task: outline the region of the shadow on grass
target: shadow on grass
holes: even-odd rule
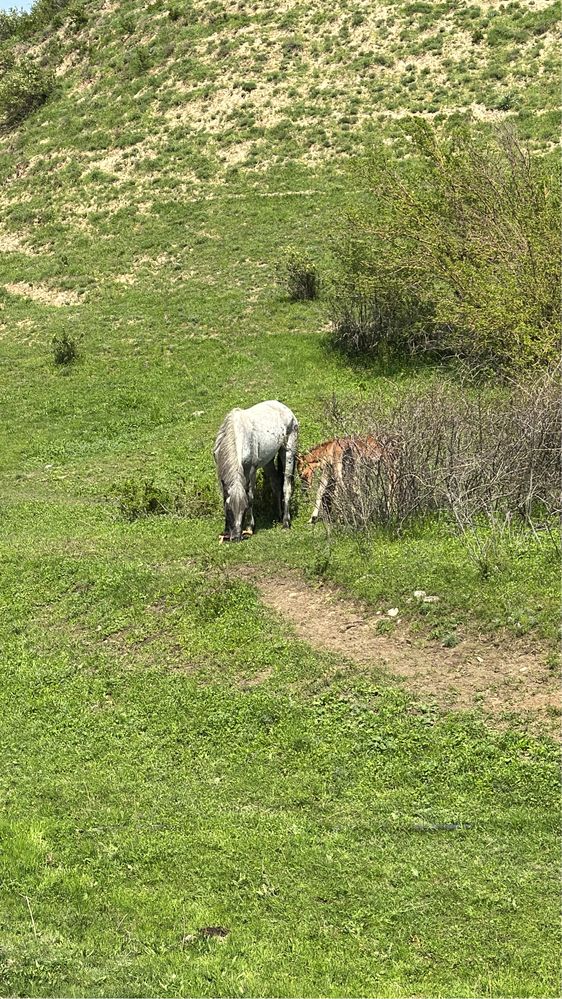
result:
[[[407,354],[380,347],[377,351],[365,352],[349,350],[335,343],[331,334],[327,334],[324,344],[326,354],[331,357],[335,356],[345,362],[356,375],[365,375],[371,378],[382,377],[392,378],[419,375],[422,370],[431,373],[441,371],[445,368],[448,374],[454,374],[454,363],[428,354]]]
[[[281,522],[276,500],[270,487],[261,470],[258,469],[254,503],[255,533],[276,528]],[[292,520],[298,515],[299,507],[299,490],[295,481],[290,507]]]

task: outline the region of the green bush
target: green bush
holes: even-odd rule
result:
[[[146,46],[140,45],[132,49],[125,57],[125,62],[127,74],[129,78],[134,79],[145,74],[152,65],[152,58],[151,54]]]
[[[553,160],[530,155],[513,132],[505,128],[485,136],[465,128],[442,134],[426,123],[415,119],[408,128],[413,155],[401,161],[380,142],[378,151],[370,156],[367,167],[370,195],[343,219],[335,251],[341,268],[333,314],[334,336],[339,345],[354,350],[373,350],[390,339],[395,348],[406,350],[420,347],[466,358],[504,370],[548,363],[557,356],[560,328],[559,190]],[[357,300],[375,302],[366,331],[357,337]]]
[[[25,57],[8,68],[0,82],[0,122],[4,127],[11,128],[17,124],[48,99],[54,87],[54,77],[52,73],[36,64],[29,58]]]
[[[417,335],[421,325],[420,318],[428,315],[429,309],[415,297],[404,295],[404,289],[389,282],[388,286],[368,289],[363,292],[354,287],[342,295],[342,289],[331,299],[330,310],[332,329],[332,338],[335,346],[343,348],[351,354],[400,351],[406,344],[410,350],[417,346]]]
[[[0,41],[3,41],[20,33],[23,19],[28,16],[25,14],[21,14],[15,10],[7,11],[0,11]]]
[[[277,270],[277,277],[279,285],[284,288],[290,300],[294,301],[309,300],[317,298],[320,288],[320,280],[318,271],[316,266],[309,256],[294,249],[288,249],[283,259],[279,262]]]
[[[217,512],[218,506],[216,490],[209,485],[199,486],[188,482],[183,476],[172,482],[162,481],[158,482],[153,478],[140,479],[129,478],[114,486],[110,492],[110,498],[117,501],[119,511],[124,518],[131,521],[147,516],[160,515],[172,515],[194,518],[212,515]]]
[[[75,28],[83,26],[87,19],[81,0],[36,0],[30,12],[20,10],[15,7],[9,11],[0,11],[0,41],[10,38],[30,38],[33,33],[50,25],[57,26],[61,23],[62,14],[68,14],[70,20]]]
[[[72,363],[76,358],[78,354],[78,348],[77,341],[71,337],[65,332],[54,336],[52,340],[53,358],[55,365],[60,366],[64,366]]]

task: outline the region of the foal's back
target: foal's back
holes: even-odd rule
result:
[[[331,440],[325,441],[317,445],[298,457],[297,464],[300,477],[309,486],[317,470],[323,469],[327,466],[333,467],[341,457],[342,449],[340,439],[336,438]]]
[[[372,435],[367,435],[360,437],[340,437],[329,440],[317,445],[298,458],[298,469],[301,477],[309,486],[317,470],[331,468],[339,478],[343,474],[343,461],[354,464],[356,460],[365,460],[378,461],[385,455],[385,447]]]

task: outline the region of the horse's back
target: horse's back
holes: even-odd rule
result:
[[[278,400],[267,400],[245,409],[236,408],[227,413],[215,445],[215,458],[216,462],[226,438],[232,461],[235,454],[237,466],[245,468],[259,467],[269,463],[281,448],[287,445],[290,436],[298,433],[298,422],[290,409]]]
[[[245,462],[260,466],[269,462],[275,455],[279,449],[287,445],[290,435],[298,433],[298,423],[293,413],[288,407],[276,400],[270,400],[257,404],[243,411],[241,417],[247,430],[249,446],[245,450]]]
[[[354,453],[356,457],[378,460],[383,456],[385,449],[384,445],[377,438],[372,435],[368,435],[361,437],[353,437],[344,441],[345,447]]]
[[[328,467],[339,477],[348,469],[359,461],[379,461],[385,454],[385,447],[373,435],[340,437],[327,440],[315,446],[300,457],[298,463],[301,476],[310,482],[316,471]]]
[[[267,400],[242,411],[253,423],[265,425],[269,421],[275,421],[280,420],[287,428],[293,425],[298,428],[298,422],[293,412],[284,404],[276,400]]]

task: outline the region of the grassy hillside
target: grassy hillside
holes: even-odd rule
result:
[[[380,3],[247,3],[243,1],[219,6],[207,3],[74,3],[27,39],[15,41],[16,60],[26,56],[56,75],[56,99],[35,117],[3,166],[10,184],[9,205],[34,189],[37,175],[48,185],[50,207],[64,206],[64,225],[83,230],[100,209],[117,211],[125,204],[145,211],[163,194],[179,197],[216,187],[250,169],[253,184],[264,185],[272,167],[297,164],[314,172],[328,162],[341,169],[343,154],[354,153],[380,123],[391,136],[401,116],[414,112],[438,121],[469,114],[481,123],[516,118],[523,134],[542,150],[557,142],[559,102],[557,40],[558,3],[467,4],[410,2]],[[3,48],[14,56],[13,38]]]
[[[312,579],[330,576],[382,611],[398,605],[403,618],[439,646],[480,630],[498,644],[527,641],[552,669],[559,576],[551,547],[524,542],[485,580],[459,539],[438,523],[393,540],[380,533],[337,537],[307,526],[304,501],[290,533],[265,528],[244,546],[217,546],[221,517],[211,458],[212,437],[228,408],[278,396],[301,420],[303,447],[331,431],[330,400],[392,402],[412,387],[455,376],[442,367],[349,363],[326,345],[326,300],[291,304],[274,280],[278,258],[289,243],[312,252],[327,287],[332,265],[329,239],[341,211],[361,185],[349,163],[373,133],[400,144],[397,118],[410,111],[441,117],[471,112],[480,123],[513,117],[542,155],[556,138],[557,102],[553,4],[225,4],[75,3],[5,35],[0,52],[7,79],[26,58],[56,80],[49,100],[0,137],[1,359],[2,694],[0,993],[14,995],[208,995],[555,996],[559,991],[555,961],[556,756],[552,743],[512,716],[494,729],[477,712],[447,715],[409,695],[385,674],[312,651],[260,605],[255,589],[235,571],[244,562],[274,575],[282,565],[304,570]],[[124,480],[174,485],[185,475],[195,516],[125,520],[116,502]],[[79,358],[66,368],[53,364],[52,338],[64,335],[78,341]],[[441,597],[422,614],[408,599],[420,587]]]

